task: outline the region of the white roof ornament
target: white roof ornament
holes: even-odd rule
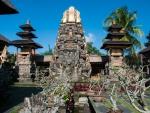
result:
[[[30,24],[30,20],[28,19],[26,22],[26,24]]]
[[[81,22],[80,13],[80,12],[73,7],[71,7],[73,6],[69,7],[69,9],[64,12],[62,20],[62,23],[73,22]]]

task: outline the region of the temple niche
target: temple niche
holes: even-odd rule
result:
[[[73,80],[79,80],[80,78],[89,77],[91,72],[91,67],[88,58],[86,50],[86,46],[85,39],[83,31],[80,17],[80,13],[74,7],[70,7],[69,9],[65,11],[60,25],[57,39],[54,51],[53,59],[54,58],[53,62],[51,62],[51,67],[49,67],[53,70],[54,66],[56,71],[53,73],[58,73],[57,68],[61,68],[65,73],[66,75],[71,76]]]

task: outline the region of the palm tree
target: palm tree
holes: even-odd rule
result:
[[[119,8],[112,12],[109,17],[108,16],[104,22],[105,27],[107,28],[112,25],[113,21],[114,22],[118,25],[122,27],[122,30],[124,30],[128,33],[126,33],[126,37],[125,35],[121,40],[123,40],[131,42],[133,45],[129,48],[128,48],[126,52],[132,59],[132,62],[134,65],[133,60],[134,59],[138,59],[136,52],[137,48],[141,48],[141,44],[139,40],[135,37],[139,37],[143,36],[143,32],[137,24],[136,26],[137,12],[133,11],[134,12],[130,12],[126,6]],[[135,62],[136,64],[136,61]]]
[[[87,49],[87,53],[90,54],[96,54],[100,56],[101,55],[103,54],[95,47],[94,47],[92,42],[87,42],[86,49]]]

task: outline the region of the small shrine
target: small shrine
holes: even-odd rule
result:
[[[31,26],[30,21],[27,21],[27,23],[20,26],[20,27],[23,31],[16,33],[16,34],[23,39],[19,40],[16,40],[12,41],[12,44],[17,47],[16,61],[16,65],[18,72],[20,81],[21,80],[23,80],[32,79],[30,78],[35,76],[36,63],[35,62],[35,54],[36,54],[35,50],[39,48],[41,48],[43,47],[39,44],[33,41],[33,38],[37,38],[32,32],[36,30]],[[18,50],[19,48],[20,50],[20,51]]]
[[[132,44],[127,41],[120,40],[126,35],[126,33],[122,28],[121,26],[114,24],[113,24],[108,28],[108,32],[109,32],[107,35],[105,39],[107,40],[103,43],[103,44],[101,48],[107,50],[109,58],[109,64],[111,64],[113,66],[121,66],[123,63],[124,53],[124,49],[125,49],[131,46]]]

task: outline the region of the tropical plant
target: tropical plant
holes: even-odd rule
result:
[[[149,66],[150,65],[140,66],[139,69],[132,69],[128,66],[127,65],[123,65],[123,67],[118,69],[117,73],[120,85],[121,85],[131,104],[135,109],[141,113],[150,113],[150,109],[148,108],[148,104],[146,100],[146,99],[150,97],[145,93],[150,89],[150,86],[147,86],[146,83],[150,82],[150,78],[146,78],[145,73],[143,71],[145,67]]]
[[[95,47],[93,46],[93,42],[87,42],[87,53],[89,54],[93,54],[102,55],[100,51]]]
[[[107,88],[107,94],[109,95],[112,108],[113,111],[115,111],[119,109],[118,106],[118,101],[119,97],[128,103],[130,102],[130,104],[133,108],[141,113],[150,113],[150,109],[149,109],[147,100],[149,97],[148,92],[150,88],[150,86],[146,85],[146,84],[150,82],[150,78],[147,78],[144,72],[143,73],[144,68],[150,65],[150,64],[144,66],[140,66],[138,69],[134,68],[130,68],[128,65],[124,64],[120,67],[118,67],[110,66],[109,71],[110,69],[111,74],[106,76],[108,76],[107,79],[109,82],[106,84],[110,87]]]
[[[45,55],[52,55],[53,53],[52,48],[51,50],[50,45],[48,45],[48,47],[49,49],[42,53],[40,54]]]
[[[7,60],[9,63],[14,65],[16,60],[16,56],[14,54],[10,54],[8,51],[7,56]]]
[[[130,41],[128,42],[132,43],[132,46],[127,49],[126,53],[131,57],[132,57],[132,60],[134,60],[136,56],[136,60],[138,59],[137,56],[136,52],[137,48],[141,48],[141,44],[139,40],[136,38],[139,37],[143,36],[143,32],[140,28],[140,26],[136,25],[137,13],[136,11],[129,11],[127,7],[125,6],[123,7],[121,7],[112,12],[106,19],[104,22],[105,27],[107,28],[113,24],[114,23],[122,27],[122,30],[126,31],[126,35],[120,40]]]

